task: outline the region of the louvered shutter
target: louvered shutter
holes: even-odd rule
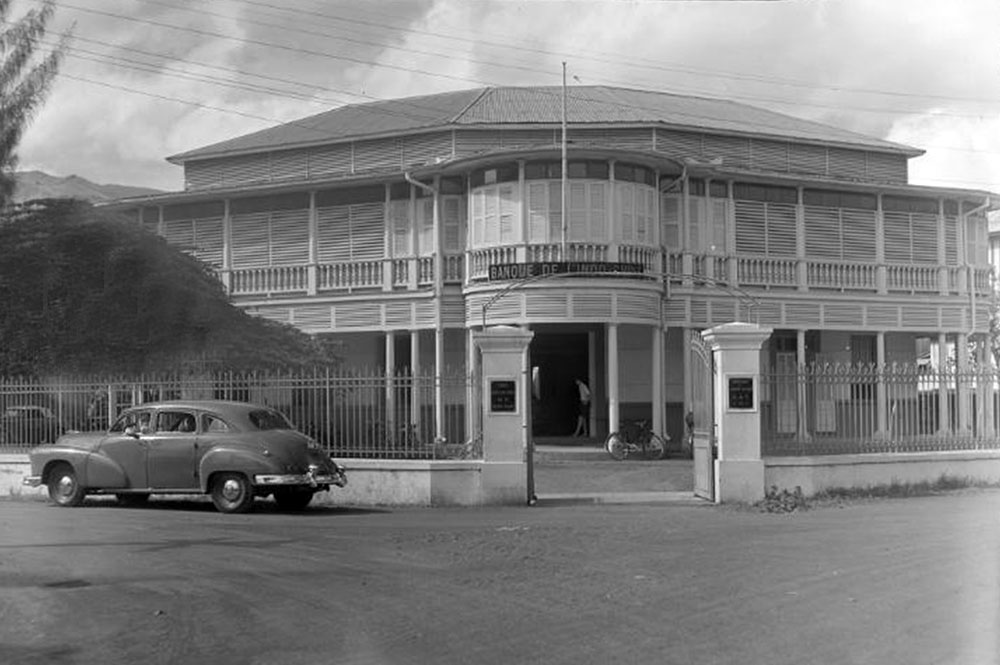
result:
[[[888,262],[910,263],[912,259],[910,225],[910,215],[904,212],[886,211],[883,214],[885,257]]]
[[[590,209],[590,235],[589,239],[593,242],[602,243],[608,241],[607,226],[607,192],[605,183],[591,183],[589,187]]]
[[[337,263],[350,261],[350,219],[348,206],[317,208],[318,256],[319,263]]]
[[[532,243],[544,243],[549,241],[548,235],[548,211],[549,207],[548,196],[548,189],[545,183],[539,182],[533,182],[528,185],[528,192],[529,238]]]
[[[163,236],[169,244],[179,249],[187,251],[194,249],[195,245],[193,220],[189,219],[178,219],[176,220],[164,220],[163,227]]]
[[[548,183],[549,233],[549,242],[553,243],[562,241],[562,183],[557,181]]]
[[[766,253],[766,234],[767,222],[764,202],[737,200],[735,204],[736,250],[739,253],[762,255]]]
[[[269,265],[270,246],[269,231],[269,212],[237,214],[232,216],[232,259],[234,268],[265,267]]]
[[[472,247],[482,247],[485,243],[485,192],[480,189],[472,193]]]
[[[842,209],[841,213],[842,225],[843,259],[850,261],[875,261],[876,255],[874,238],[876,226],[876,212],[867,210]]]
[[[570,213],[569,217],[568,240],[577,242],[586,240],[588,223],[587,216],[587,187],[586,183],[580,182],[571,182],[569,185],[569,205]]]
[[[794,257],[796,253],[796,214],[794,205],[774,203],[767,203],[767,255],[776,256]]]
[[[353,260],[370,260],[379,259],[384,256],[384,207],[382,203],[350,205],[351,243],[351,256]]]
[[[462,197],[458,196],[443,196],[442,202],[443,246],[444,250],[450,252],[457,252],[463,250],[462,235],[461,213],[462,205]]]
[[[223,220],[219,218],[207,218],[194,220],[194,233],[195,255],[201,260],[216,267],[221,267],[223,263]]]
[[[519,236],[517,220],[517,199],[513,185],[502,185],[498,187],[499,203],[499,242],[505,244],[513,243],[517,241]]]
[[[839,209],[815,206],[806,206],[804,212],[804,219],[806,238],[806,255],[811,258],[842,259],[841,221]]]
[[[728,201],[723,199],[713,199],[710,201],[711,217],[711,230],[712,246],[709,248],[716,253],[727,253],[727,223]]]
[[[487,245],[497,245],[499,238],[499,227],[498,200],[497,193],[498,189],[496,186],[481,189],[484,195],[485,206],[484,215],[484,229],[485,233],[484,240]]]
[[[688,251],[701,253],[704,249],[703,245],[704,239],[704,235],[703,228],[705,224],[705,199],[698,197],[690,197],[689,200],[687,222],[688,229],[687,246]]]
[[[421,256],[427,256],[433,254],[434,250],[433,198],[428,197],[417,200],[417,204],[419,228],[419,251]]]
[[[913,256],[913,263],[938,264],[938,234],[937,229],[938,221],[936,215],[920,213],[911,214]]]
[[[663,194],[661,198],[660,214],[662,242],[665,247],[672,249],[681,249],[680,236],[680,208],[681,200],[678,195],[670,194]]]
[[[958,251],[959,221],[957,216],[947,216],[945,220],[945,262],[949,265],[956,265],[959,263],[958,256]]]
[[[309,210],[282,210],[271,213],[271,265],[291,265],[307,263],[309,254]]]
[[[635,241],[634,195],[634,186],[628,183],[617,183],[617,188],[620,224],[620,238],[622,242],[631,243]]]
[[[411,238],[410,211],[411,207],[408,198],[389,201],[389,220],[393,241],[393,257],[411,255]]]
[[[975,265],[980,265],[988,263],[987,256],[987,247],[986,221],[984,217],[976,216],[969,216],[967,220],[966,243],[966,262]]]

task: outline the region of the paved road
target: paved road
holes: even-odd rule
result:
[[[800,514],[770,515],[724,508],[657,505],[568,505],[479,509],[359,510],[317,507],[302,515],[283,515],[264,502],[254,515],[217,515],[206,502],[160,501],[140,510],[97,499],[78,509],[58,509],[37,501],[0,501],[0,663],[288,664],[518,663],[723,663],[772,665],[814,663],[994,664],[1000,662],[1000,491],[990,491],[822,508]]]

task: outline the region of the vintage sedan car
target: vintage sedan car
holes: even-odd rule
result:
[[[143,503],[152,494],[209,494],[217,510],[228,513],[248,512],[257,497],[273,496],[279,507],[288,510],[304,510],[316,492],[347,484],[345,472],[313,439],[295,430],[285,416],[273,408],[240,402],[212,401],[174,401],[139,405],[125,410],[106,433],[66,433],[53,444],[38,446],[30,451],[31,475],[24,479],[25,486],[47,486],[50,499],[59,506],[78,506],[87,494],[114,494],[123,503]]]

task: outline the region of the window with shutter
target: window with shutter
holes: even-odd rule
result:
[[[520,235],[518,231],[517,200],[514,185],[503,185],[499,187],[499,242],[503,244],[509,244],[517,241]]]
[[[279,210],[271,213],[270,217],[271,233],[271,265],[294,265],[307,263],[309,255],[309,210]]]
[[[350,260],[350,228],[349,205],[317,208],[318,258],[319,263],[338,263]]]
[[[578,242],[588,240],[587,195],[587,184],[580,182],[570,182],[569,187],[569,217],[568,240]]]
[[[206,263],[220,268],[223,263],[223,221],[220,217],[213,219],[198,219],[194,221],[194,234],[195,256]]]
[[[843,258],[842,221],[839,209],[814,206],[805,206],[804,213],[806,255],[811,258],[820,258],[839,259]]]
[[[549,205],[547,184],[542,182],[531,182],[528,186],[528,229],[530,242],[537,243],[543,243],[548,242],[548,221]]]
[[[779,256],[794,257],[796,253],[796,214],[794,205],[777,203],[766,203],[767,221],[767,254],[771,256]]]
[[[913,252],[912,261],[915,263],[938,264],[938,219],[936,215],[921,213],[911,213],[912,244]]]
[[[350,205],[351,245],[351,260],[370,260],[379,259],[384,256],[384,215],[382,203]]]
[[[736,249],[737,253],[756,254],[762,255],[766,253],[766,235],[767,221],[764,203],[758,201],[736,200],[735,205]]]
[[[874,238],[876,227],[876,212],[871,210],[863,210],[843,209],[841,213],[843,246],[843,260],[874,262],[876,255]]]
[[[562,236],[562,184],[558,181],[548,183],[549,231],[549,242],[554,243],[561,242]]]
[[[263,212],[237,214],[232,216],[232,259],[234,268],[266,267],[269,265],[270,241],[269,213]]]
[[[594,242],[607,242],[608,238],[607,229],[607,196],[606,191],[607,185],[601,182],[589,184],[590,204],[590,234],[589,239]]]
[[[704,228],[705,226],[705,210],[706,206],[704,198],[700,197],[690,197],[688,203],[687,227],[688,227],[687,247],[688,251],[699,253],[704,252],[705,236]]]
[[[884,211],[883,216],[885,257],[888,262],[908,263],[912,262],[912,254],[910,220],[910,213],[890,211]]]
[[[949,265],[956,265],[959,263],[958,256],[958,250],[959,222],[957,216],[952,215],[945,218],[945,263]]]
[[[622,183],[616,183],[616,190],[618,202],[620,225],[620,240],[625,243],[630,243],[634,242],[636,237],[635,230],[634,198],[635,187],[630,183]]]
[[[680,236],[680,211],[681,199],[679,195],[673,194],[665,194],[661,196],[660,216],[662,243],[666,248],[678,250],[681,249]]]
[[[442,196],[441,204],[442,208],[443,242],[443,249],[447,252],[460,252],[464,247],[462,232],[462,208],[463,196]]]
[[[411,254],[411,247],[410,202],[407,198],[389,201],[389,221],[392,232],[392,250],[394,258]]]
[[[485,234],[484,239],[487,245],[497,245],[500,236],[499,229],[499,222],[497,188],[496,186],[482,189],[485,204],[483,225]]]
[[[710,251],[721,254],[727,253],[727,222],[729,202],[724,199],[710,199],[711,218],[710,222],[711,226],[711,244]]]
[[[477,247],[482,246],[485,242],[485,200],[486,196],[484,190],[473,191],[472,200],[472,243],[473,247]]]
[[[419,252],[421,256],[425,256],[432,255],[434,251],[434,230],[433,207],[433,197],[426,197],[417,200],[417,205],[419,229]]]
[[[986,219],[981,216],[969,216],[966,221],[966,262],[975,265],[981,265],[987,263],[988,244],[987,237]]]

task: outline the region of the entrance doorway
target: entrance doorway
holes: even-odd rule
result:
[[[571,435],[576,427],[578,395],[575,379],[580,378],[587,382],[589,365],[588,334],[584,333],[537,333],[531,344],[530,353],[532,405],[532,435],[539,437],[563,437]]]

